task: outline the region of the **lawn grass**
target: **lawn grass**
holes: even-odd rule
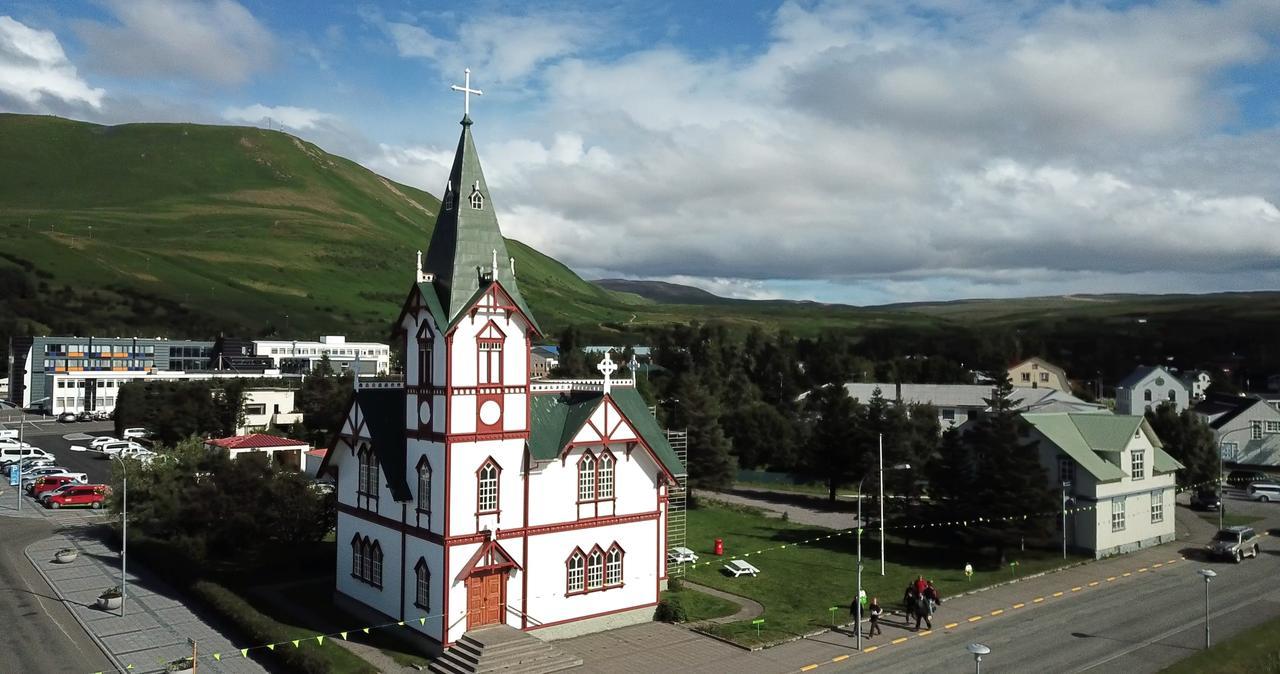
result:
[[[1206,651],[1201,651],[1163,670],[1163,674],[1198,674],[1202,672],[1213,672],[1217,674],[1246,674],[1267,673],[1280,671],[1280,618],[1275,618],[1224,641],[1219,642]]]
[[[1224,513],[1222,527],[1242,526],[1246,526],[1265,519],[1260,516],[1244,515],[1229,513]],[[1202,519],[1215,525],[1218,525],[1218,514],[1214,512],[1204,512],[1202,513],[1197,513]]]
[[[846,622],[856,583],[856,542],[852,534],[782,521],[748,509],[709,504],[689,511],[687,545],[701,556],[704,563],[688,571],[690,580],[757,600],[766,607],[759,635],[749,621],[712,627],[711,632],[744,645],[769,643],[832,626],[832,606],[836,623]],[[879,576],[878,540],[868,534],[863,541],[864,564],[863,585],[870,596],[879,597],[885,607],[897,608],[905,586],[919,574],[932,579],[944,598],[1016,577],[1009,567],[998,568],[992,556],[916,543],[910,547],[890,538],[885,576]],[[1009,559],[1017,561],[1016,575],[1020,577],[1083,560],[1074,556],[1064,562],[1059,551],[1031,550],[1009,552]],[[731,578],[722,571],[720,561],[711,552],[716,537],[724,539],[727,560],[738,554],[762,570],[757,577]],[[966,579],[963,569],[967,562],[976,570],[972,579]],[[822,540],[793,546],[822,536]],[[772,550],[754,555],[764,547]]]
[[[739,608],[738,604],[691,589],[690,588],[668,590],[662,593],[662,600],[667,602],[673,606],[682,608],[685,616],[684,622],[694,623],[734,614]]]

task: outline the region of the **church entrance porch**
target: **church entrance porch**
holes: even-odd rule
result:
[[[467,631],[490,625],[504,623],[506,608],[506,584],[508,576],[506,569],[492,569],[477,572],[468,577],[466,582],[467,592]]]

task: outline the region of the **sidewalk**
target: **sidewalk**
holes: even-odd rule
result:
[[[120,585],[119,554],[95,538],[86,537],[84,530],[64,532],[29,546],[25,554],[91,637],[120,669],[135,673],[164,672],[166,662],[192,654],[188,638],[197,640],[200,655],[199,672],[232,674],[265,673],[265,669],[254,660],[241,657],[237,646],[204,619],[176,600],[173,589],[143,569],[129,565],[126,615],[96,609],[94,602],[103,590]],[[77,549],[81,555],[71,563],[62,564],[52,561],[55,552],[63,548]],[[204,657],[214,653],[222,653],[221,662]]]

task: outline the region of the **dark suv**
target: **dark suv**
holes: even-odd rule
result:
[[[1215,489],[1200,489],[1193,493],[1190,499],[1190,508],[1197,510],[1204,510],[1215,511],[1220,509],[1221,505],[1221,501],[1220,496]]]

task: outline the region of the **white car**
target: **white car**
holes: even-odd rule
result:
[[[122,458],[129,458],[137,460],[145,464],[155,459],[158,455],[156,452],[134,444],[135,445],[118,450],[117,455]]]
[[[45,450],[28,445],[24,447],[14,446],[0,446],[0,462],[7,461],[15,461],[27,458],[43,458],[54,459],[53,455]]]
[[[102,444],[97,450],[101,452],[106,456],[110,456],[118,454],[124,451],[133,451],[146,449],[136,442],[122,440]]]
[[[1258,481],[1250,484],[1247,489],[1247,494],[1250,499],[1262,502],[1276,501],[1280,501],[1280,483],[1269,481]]]
[[[93,438],[89,445],[90,448],[96,450],[101,449],[104,444],[116,442],[122,442],[119,439],[108,436],[101,436]]]
[[[88,474],[72,472],[62,468],[56,467],[48,467],[49,472],[43,472],[24,477],[21,486],[24,491],[30,490],[38,478],[42,477],[59,476],[63,476],[71,478],[74,483],[81,484],[88,484]]]
[[[133,428],[127,428],[122,432],[123,439],[129,440],[130,439],[144,439],[149,437],[150,433],[147,429],[139,427],[135,427]]]

